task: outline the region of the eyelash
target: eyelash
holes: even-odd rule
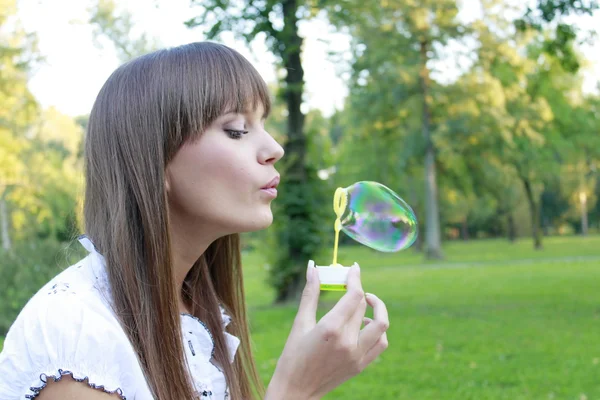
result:
[[[248,133],[248,131],[246,130],[241,130],[225,129],[225,130],[232,139],[236,139],[237,140],[241,139],[242,135],[244,135]]]

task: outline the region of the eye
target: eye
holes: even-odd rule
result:
[[[244,135],[248,133],[248,131],[246,130],[239,130],[229,129],[225,129],[225,132],[233,139],[241,139],[242,135]]]

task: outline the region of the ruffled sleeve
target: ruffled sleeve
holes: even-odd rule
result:
[[[224,335],[226,340],[226,344],[228,349],[229,359],[231,363],[234,361],[238,348],[240,344],[240,340],[237,336],[232,335],[225,331],[226,328],[230,323],[232,319],[228,314],[223,306],[220,306],[222,323],[222,327],[224,331]]]
[[[90,387],[108,393],[117,393],[122,399],[133,398],[135,390],[132,386],[133,378],[128,371],[132,369],[130,363],[137,360],[123,332],[102,303],[94,301],[92,297],[86,297],[72,291],[68,284],[56,284],[43,289],[27,304],[7,334],[3,351],[0,356],[0,399],[29,399],[37,397],[51,378],[58,380],[67,375],[86,384]]]

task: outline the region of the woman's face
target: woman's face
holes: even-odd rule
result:
[[[272,223],[273,217],[270,207],[271,201],[277,196],[276,185],[280,180],[274,164],[284,155],[284,150],[264,128],[263,106],[259,106],[256,110],[243,114],[227,113],[216,119],[196,141],[184,144],[167,167],[166,180],[171,221],[177,224],[190,224],[212,230],[215,234],[220,235],[264,229]]]

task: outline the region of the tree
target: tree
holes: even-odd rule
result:
[[[473,136],[474,150],[498,161],[493,164],[504,165],[522,186],[530,211],[531,227],[535,248],[542,248],[542,240],[540,219],[541,215],[542,193],[547,193],[547,188],[556,186],[555,178],[560,172],[561,165],[573,162],[583,153],[583,147],[576,144],[582,136],[584,129],[572,129],[585,118],[573,119],[577,109],[576,101],[581,91],[581,79],[564,65],[563,59],[547,56],[544,36],[534,31],[524,32],[507,41],[507,27],[511,23],[506,18],[501,2],[485,1],[483,19],[474,23],[480,43],[477,53],[477,60],[473,67],[458,83],[472,82],[465,88],[465,96],[453,95],[454,108],[463,110],[458,114],[459,120],[466,120],[469,133],[486,132],[486,134]],[[469,96],[477,101],[468,108]]]
[[[434,150],[436,179],[441,207],[440,225],[453,230],[460,229],[462,237],[468,237],[472,229],[483,229],[494,235],[504,233],[513,241],[521,223],[515,216],[521,212],[520,203],[528,204],[530,225],[536,247],[541,247],[540,216],[542,212],[542,193],[559,190],[555,177],[565,165],[578,164],[578,159],[592,150],[583,143],[596,143],[592,136],[583,134],[594,121],[580,113],[580,78],[565,66],[564,60],[547,52],[547,38],[551,36],[547,27],[539,31],[532,29],[515,33],[507,9],[514,6],[502,1],[482,0],[484,17],[467,26],[454,26],[452,2],[430,5],[408,1],[401,4],[394,2],[345,1],[343,8],[336,2],[323,2],[335,26],[348,28],[353,37],[354,58],[350,94],[343,115],[344,134],[339,142],[341,170],[353,176],[366,174],[392,180],[409,193],[415,181],[416,160],[426,154],[427,144],[423,121],[429,120],[429,131]],[[464,43],[473,43],[468,54],[472,64],[462,68],[456,82],[439,82],[431,78],[423,91],[423,77],[434,70],[446,43],[456,44],[464,38]],[[424,57],[419,35],[424,35],[412,13],[428,16],[420,27],[432,26],[433,37],[442,37]],[[410,195],[409,201],[417,206],[417,215],[422,205]],[[431,15],[422,10],[430,6]],[[497,227],[501,219],[505,228]],[[359,156],[362,163],[353,162]]]
[[[576,72],[580,66],[580,61],[573,47],[574,42],[584,33],[575,24],[566,22],[566,18],[573,15],[591,15],[600,8],[600,3],[595,0],[538,0],[534,7],[528,6],[523,16],[515,21],[515,25],[519,31],[524,32],[532,29],[536,31],[547,33],[542,45],[544,52],[558,60],[564,69],[570,72]],[[593,38],[594,32],[587,32],[588,39]],[[551,32],[547,31],[551,25]]]
[[[394,115],[404,104],[414,105],[413,100],[419,103],[411,111],[419,113],[419,129],[424,170],[425,255],[430,258],[442,258],[439,202],[437,149],[435,115],[437,111],[433,92],[437,87],[431,77],[431,62],[441,58],[441,51],[450,41],[459,39],[467,32],[457,19],[458,9],[454,0],[432,1],[346,1],[343,8],[335,2],[323,2],[335,26],[349,28],[358,50],[354,68],[359,78],[367,76],[369,85],[382,84],[381,99],[375,98],[369,107],[383,110],[385,104],[389,111],[381,114],[379,118],[389,121],[398,120],[398,114]],[[389,102],[386,92],[397,99]]]
[[[82,134],[71,119],[52,109],[42,112],[27,86],[29,73],[40,60],[35,36],[24,32],[17,20],[8,21],[16,11],[15,1],[0,1],[0,223],[2,246],[0,250],[0,336],[4,335],[27,300],[45,283],[58,272],[57,257],[66,242],[71,239],[73,227],[76,222],[75,213],[81,170],[76,154]],[[9,23],[12,29],[5,29]]]
[[[192,0],[192,4],[202,4],[203,10],[200,15],[187,21],[186,25],[191,28],[201,26],[206,28],[206,37],[213,40],[222,32],[232,32],[239,38],[244,40],[249,44],[260,34],[264,34],[269,47],[278,60],[279,68],[286,73],[280,86],[279,96],[284,100],[287,108],[287,129],[284,147],[287,155],[284,166],[284,177],[281,193],[276,210],[280,210],[281,214],[277,216],[278,224],[278,232],[277,247],[283,250],[275,259],[271,280],[276,289],[276,302],[284,302],[297,298],[300,293],[306,262],[317,254],[321,245],[320,233],[321,223],[311,210],[319,188],[319,183],[316,177],[316,170],[307,163],[307,138],[304,130],[305,116],[301,108],[304,89],[304,73],[301,58],[303,40],[298,31],[298,24],[301,18],[311,16],[311,4],[304,0],[259,0],[231,1],[211,0],[199,2]]]
[[[5,197],[9,212],[12,241],[11,251],[0,251],[0,335],[4,334],[26,301],[45,283],[58,272],[63,264],[59,256],[65,256],[65,245],[72,241],[77,223],[77,206],[81,193],[82,183],[82,169],[81,160],[78,156],[79,145],[83,136],[81,130],[70,117],[61,114],[53,109],[43,110],[31,124],[23,141],[22,150],[19,154],[19,160],[26,166],[18,183],[12,186]],[[71,262],[75,259],[69,256],[67,262]],[[0,150],[4,149],[4,145],[0,145]],[[81,255],[80,251],[73,254]]]
[[[12,30],[2,29],[16,11],[16,1],[10,0],[3,0],[0,15],[0,79],[0,225],[2,246],[4,250],[10,250],[12,246],[11,234],[12,218],[13,213],[8,198],[16,188],[27,186],[27,166],[22,157],[23,153],[27,151],[29,144],[26,137],[27,131],[35,119],[37,111],[37,104],[27,86],[28,72],[38,59],[35,36],[26,33],[16,23],[16,28]]]
[[[488,102],[489,107],[478,108],[477,113],[482,115],[478,120],[486,122],[482,127],[489,133],[484,142],[481,137],[476,141],[482,143],[488,155],[497,159],[503,164],[509,166],[515,180],[521,184],[529,205],[534,246],[541,249],[540,210],[540,200],[544,179],[554,165],[552,144],[544,134],[553,116],[552,111],[543,97],[539,95],[535,83],[541,82],[536,60],[521,54],[527,51],[528,38],[517,37],[513,45],[506,41],[506,30],[501,29],[509,25],[502,6],[494,2],[487,1],[484,5],[484,15],[482,20],[475,22],[474,27],[478,33],[481,45],[477,53],[478,59],[470,74],[474,82],[473,91],[480,92],[485,86],[492,87],[495,95],[493,102]]]
[[[143,33],[137,37],[133,37],[132,33],[134,26],[132,14],[125,10],[117,10],[117,6],[115,0],[99,0],[89,9],[90,15],[89,23],[94,27],[94,38],[97,46],[103,47],[102,41],[105,39],[114,46],[120,61],[123,63],[136,57],[153,51],[159,49],[159,42],[156,38],[150,37]]]

